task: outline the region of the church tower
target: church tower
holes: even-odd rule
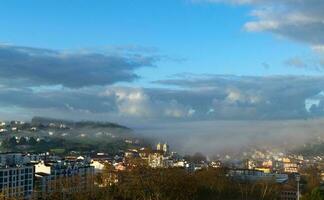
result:
[[[164,145],[163,143],[163,152],[167,154],[168,152],[169,154],[169,146],[166,142]]]
[[[159,142],[156,147],[156,148],[158,151],[162,151],[163,149],[162,144]]]

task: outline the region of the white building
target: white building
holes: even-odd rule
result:
[[[101,172],[105,167],[105,164],[109,162],[108,161],[104,162],[106,161],[95,160],[92,160],[91,162],[91,166],[95,167],[94,168],[94,172],[97,173]]]
[[[46,162],[42,161],[35,165],[35,176],[37,181],[36,184],[36,189],[39,197],[44,198],[48,198],[52,193],[59,192],[65,195],[82,192],[86,192],[91,191],[94,183],[94,167],[87,162],[83,160],[77,160],[75,161],[50,161]]]
[[[233,169],[229,171],[229,176],[234,178],[235,179],[246,181],[271,181],[279,183],[283,183],[288,181],[288,175],[286,174],[269,173],[265,173],[261,171],[257,170],[243,169]]]
[[[3,133],[9,131],[7,129],[3,128],[1,128],[0,131],[0,133]]]
[[[153,151],[148,154],[148,163],[150,167],[155,168],[160,168],[164,167],[163,159],[164,161],[163,151],[159,150],[155,150],[157,151]]]

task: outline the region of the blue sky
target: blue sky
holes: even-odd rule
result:
[[[174,74],[186,72],[195,73],[250,75],[293,74],[315,74],[311,71],[292,68],[285,65],[284,61],[291,57],[298,56],[311,55],[309,48],[306,44],[296,42],[274,36],[270,33],[252,33],[244,30],[243,25],[254,17],[249,15],[251,9],[251,5],[239,6],[220,4],[196,3],[185,0],[141,0],[137,1],[127,0],[92,1],[44,1],[38,0],[24,1],[13,0],[2,2],[0,10],[0,26],[3,27],[0,33],[0,42],[22,46],[46,48],[51,49],[63,49],[74,50],[86,48],[103,48],[109,46],[136,46],[157,48],[161,54],[170,56],[175,59],[159,61],[156,68],[142,68],[137,72],[143,77],[137,84],[145,86],[152,80],[162,79]],[[270,68],[264,68],[264,63]]]
[[[129,0],[107,0],[103,1],[77,0],[33,0],[27,1],[12,0],[1,2],[0,13],[0,116],[14,116],[27,118],[33,115],[50,115],[67,118],[104,119],[116,121],[122,121],[129,118],[149,120],[207,120],[290,119],[295,119],[324,116],[323,75],[324,59],[323,16],[324,3],[320,0],[307,1],[275,0]]]

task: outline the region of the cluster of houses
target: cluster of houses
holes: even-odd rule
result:
[[[12,121],[8,122],[0,121],[0,133],[14,132],[18,132],[23,130],[34,131],[38,131],[39,126],[32,125],[31,123],[27,123],[23,121]],[[54,129],[69,129],[69,128],[66,124],[62,123],[48,123],[46,126],[46,127]],[[45,125],[41,125],[44,127]]]
[[[254,182],[263,181],[273,181],[274,183],[281,184],[286,189],[282,191],[283,196],[281,200],[290,199],[296,199],[297,195],[296,185],[292,185],[288,186],[287,182],[292,182],[296,183],[295,179],[299,174],[300,169],[307,160],[299,156],[281,156],[275,159],[266,156],[261,158],[260,157],[252,156],[239,164],[229,165],[223,160],[193,162],[187,160],[175,152],[170,151],[169,145],[158,143],[155,149],[142,147],[121,152],[115,155],[109,155],[105,153],[95,153],[85,156],[70,156],[60,157],[46,153],[37,154],[9,153],[4,153],[0,154],[0,192],[9,197],[17,197],[25,199],[35,198],[35,196],[39,199],[46,199],[50,195],[54,193],[59,193],[62,195],[67,195],[77,192],[84,192],[92,190],[95,185],[104,186],[108,186],[119,181],[115,172],[122,171],[131,169],[128,161],[136,160],[148,167],[155,168],[170,168],[177,167],[185,169],[189,173],[206,168],[216,168],[223,167],[227,168],[227,175],[237,181],[250,181]],[[97,173],[102,173],[108,166],[110,167],[113,173],[99,184],[95,182],[95,177]]]
[[[38,127],[30,126],[30,124],[27,125],[24,121],[16,121],[6,122],[0,121],[0,133],[15,132],[17,132],[25,129],[28,128],[28,130],[32,131],[36,131]]]

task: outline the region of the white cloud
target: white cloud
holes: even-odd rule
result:
[[[194,110],[190,109],[183,105],[182,105],[173,99],[164,101],[159,99],[153,99],[146,93],[144,89],[139,88],[119,87],[108,87],[104,93],[101,93],[101,96],[105,96],[115,98],[116,107],[117,107],[119,115],[126,116],[142,117],[151,118],[162,118],[166,117],[177,118],[181,118],[191,116],[194,114]]]
[[[224,3],[239,5],[248,5],[252,7],[250,14],[253,18],[242,26],[244,26],[245,30],[253,32],[260,32],[264,31],[272,33],[280,37],[307,44],[316,54],[317,58],[311,61],[308,65],[316,65],[316,68],[324,68],[324,52],[323,48],[324,44],[324,1],[322,0],[198,0],[194,2]],[[296,60],[287,64],[289,65],[302,66],[301,62]]]
[[[270,20],[265,21],[251,22],[246,23],[244,27],[245,27],[246,30],[251,31],[259,32],[267,30],[273,30],[278,28],[280,24],[276,21]]]
[[[237,89],[235,89],[231,88],[227,90],[228,94],[226,98],[226,101],[230,103],[230,104],[235,103],[242,103],[251,104],[255,104],[261,101],[261,98],[255,94],[248,94],[247,92],[241,91]]]
[[[117,108],[118,110],[118,114],[122,115],[131,116],[146,117],[150,117],[153,115],[151,105],[150,99],[149,98],[142,89],[138,88],[132,88],[112,87],[108,87],[105,92],[100,95],[105,96],[111,97],[115,99]]]

